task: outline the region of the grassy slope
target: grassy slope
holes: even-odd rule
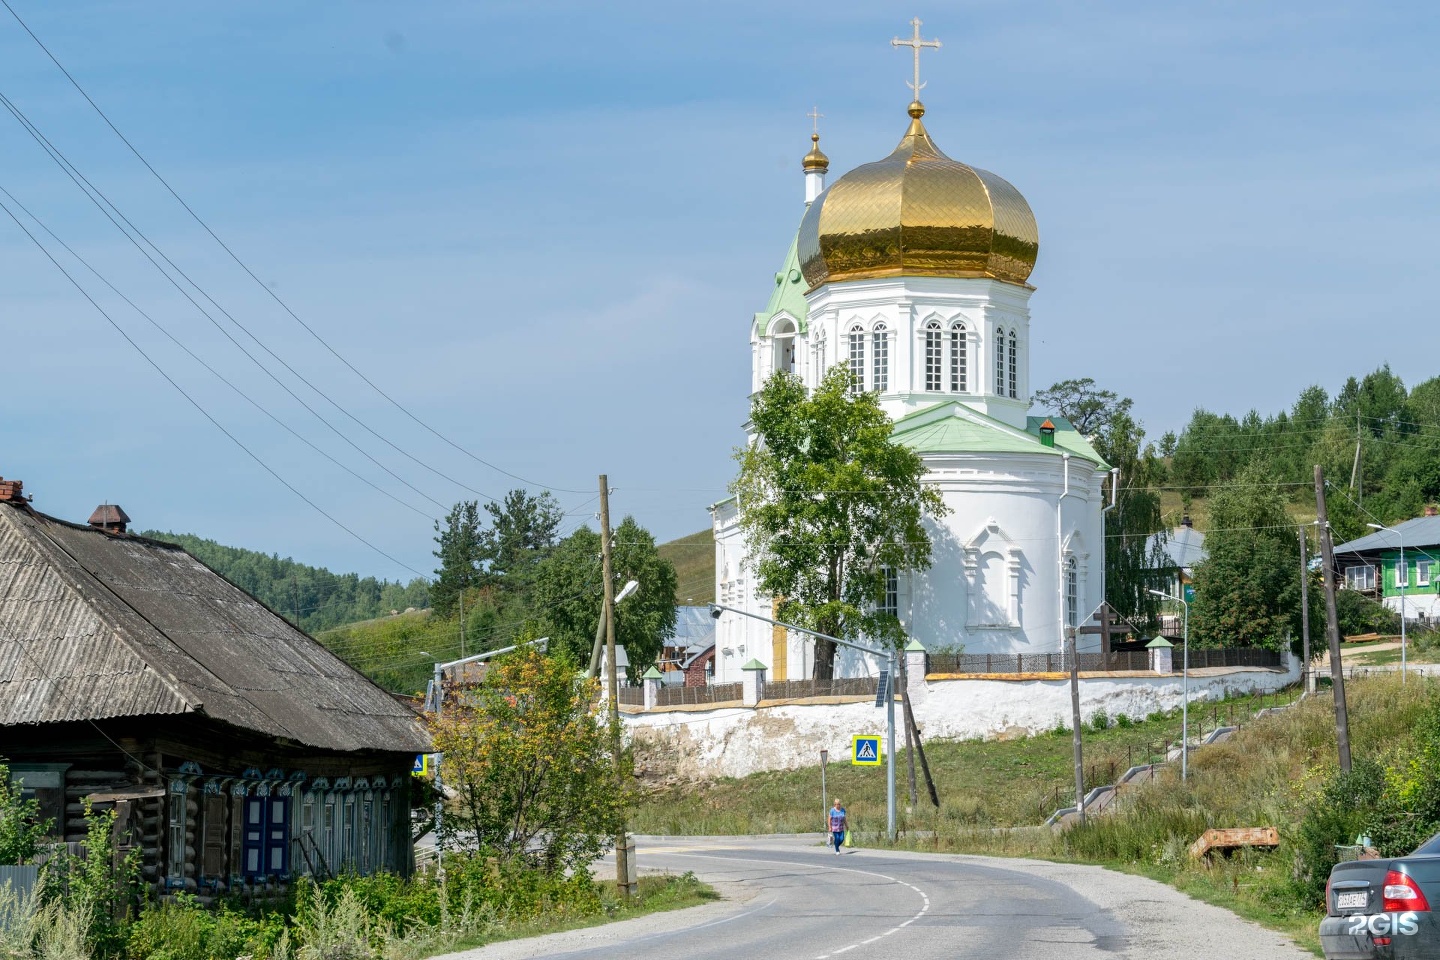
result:
[[[936,741],[926,751],[942,802],[939,818],[945,830],[1033,825],[1074,798],[1072,739],[1068,730],[1008,741]],[[652,793],[642,803],[631,826],[639,832],[673,834],[800,832],[818,829],[822,810],[818,770],[812,768],[725,779],[708,784],[672,787]],[[1165,741],[1178,741],[1181,723],[1178,711],[1122,726],[1112,722],[1108,729],[1085,733],[1086,787],[1113,782],[1129,766],[1163,753]],[[843,797],[858,831],[869,832],[882,828],[885,816],[884,768],[860,768],[833,761],[826,772],[830,795]],[[1238,698],[1223,704],[1194,705],[1191,714],[1192,733],[1253,714],[1258,702],[1255,698]],[[901,816],[902,824],[930,830],[933,819],[922,778],[916,773],[921,802],[914,817]],[[905,753],[900,751],[899,790],[904,796]]]
[[[714,542],[712,530],[707,529],[658,545],[659,554],[675,566],[677,576],[676,600],[681,604],[702,604],[714,601]]]
[[[992,824],[1030,821],[1036,791],[1065,766],[1070,744],[1068,736],[1045,735],[1009,743],[934,744],[932,750],[944,806],[937,816],[924,802],[904,825],[912,830],[900,843],[916,849],[1044,858],[1096,863],[1153,877],[1285,933],[1318,952],[1319,906],[1297,892],[1292,881],[1297,825],[1325,778],[1336,769],[1334,718],[1330,697],[1323,693],[1286,711],[1254,720],[1228,741],[1192,753],[1189,783],[1181,783],[1173,764],[1156,782],[1134,791],[1116,812],[1064,833],[1041,830],[995,830]],[[818,829],[818,778],[814,771],[762,775],[654,796],[641,808],[636,829],[682,828],[700,830],[715,825],[755,829]],[[1347,685],[1353,754],[1384,759],[1403,755],[1412,748],[1410,732],[1429,700],[1440,696],[1440,680],[1388,677],[1353,681]],[[1281,834],[1281,848],[1269,853],[1244,853],[1212,863],[1192,860],[1185,849],[1205,828],[1274,825]],[[856,814],[867,843],[884,814],[881,774],[832,766],[832,784]],[[1131,731],[1115,730],[1085,737],[1091,755],[1113,754]],[[1173,720],[1165,720],[1154,731],[1173,730]]]

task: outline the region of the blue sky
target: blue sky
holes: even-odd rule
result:
[[[376,3],[201,5],[164,2],[43,3],[9,0],[128,137],[273,290],[353,363],[438,431],[509,472],[557,489],[570,527],[591,518],[597,473],[610,474],[616,517],[631,512],[663,540],[702,528],[731,475],[748,389],[748,331],[801,214],[810,107],[818,103],[833,175],[887,154],[904,129],[910,57],[888,45],[916,14],[945,47],[925,59],[927,127],[949,155],[1002,174],[1029,198],[1043,238],[1032,303],[1033,383],[1086,375],[1131,398],[1151,435],[1182,426],[1194,408],[1275,411],[1313,382],[1329,389],[1386,361],[1411,385],[1437,373],[1428,345],[1440,186],[1436,7],[1418,4],[1252,3],[788,3]],[[76,274],[125,329],[220,422],[296,488],[395,560],[370,550],[303,503],[214,428],[131,348],[0,214],[0,475],[24,479],[40,510],[82,521],[102,499],[121,503],[141,527],[183,530],[340,569],[404,578],[433,568],[430,515],[474,491],[497,496],[518,482],[445,446],[341,367],[223,254],[120,144],[31,40],[0,9],[0,90],[210,296],[339,405],[292,387],[413,492],[330,432],[246,359],[144,261],[8,116],[0,114],[0,183],[168,330],[301,434],[415,509],[403,507],[328,463],[220,384],[79,267]]]

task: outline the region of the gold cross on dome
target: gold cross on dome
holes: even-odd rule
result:
[[[932,48],[937,49],[941,47],[941,43],[938,39],[927,41],[921,39],[921,26],[922,22],[918,17],[911,21],[913,28],[913,37],[905,41],[897,37],[892,39],[892,46],[897,47],[905,46],[913,48],[914,60],[914,82],[906,84],[912,88],[916,101],[920,96],[920,91],[924,85],[920,79],[920,56],[922,48]]]
[[[818,134],[818,120],[826,116],[818,111],[818,106],[812,108],[812,111],[805,115],[813,120],[813,133]]]

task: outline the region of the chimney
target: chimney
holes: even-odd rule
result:
[[[1039,434],[1042,445],[1048,447],[1055,447],[1055,434],[1056,428],[1052,421],[1048,418],[1039,426]]]
[[[1182,516],[1181,525],[1184,527],[1193,529],[1193,525],[1192,518],[1187,514]]]
[[[6,480],[0,476],[0,502],[21,503],[26,502],[22,492],[23,488],[23,482],[19,480]]]
[[[120,506],[106,503],[97,507],[88,520],[89,525],[103,532],[125,534],[130,519]]]

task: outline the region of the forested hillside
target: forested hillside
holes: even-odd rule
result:
[[[140,535],[179,545],[242,588],[311,633],[404,610],[428,606],[428,583],[418,578],[407,584],[360,576],[354,573],[338,574],[289,559],[225,545],[188,534],[144,530]]]
[[[1290,410],[1264,416],[1253,410],[1239,418],[1198,408],[1180,435],[1165,434],[1157,451],[1168,465],[1168,484],[1179,489],[1183,498],[1200,497],[1237,479],[1243,473],[1276,483],[1290,500],[1313,506],[1313,468],[1320,463],[1333,490],[1328,507],[1337,542],[1365,534],[1365,522],[1393,523],[1418,516],[1427,504],[1440,500],[1440,376],[1409,388],[1385,366],[1359,379],[1351,377],[1333,397],[1318,384],[1302,390]]]

